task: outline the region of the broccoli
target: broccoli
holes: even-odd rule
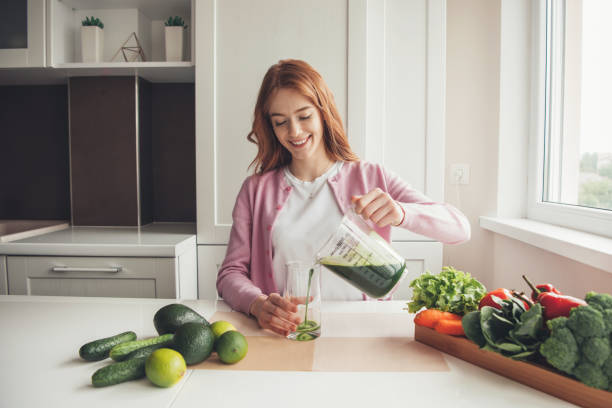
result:
[[[571,310],[570,315],[567,322],[567,326],[575,333],[584,337],[603,336],[606,334],[605,325],[602,313],[591,306],[581,306]]]
[[[549,338],[543,342],[540,348],[540,352],[552,366],[566,373],[571,374],[574,367],[578,361],[580,356],[577,344],[571,331],[565,327],[553,330]],[[554,326],[549,323],[555,320],[567,318],[561,317],[552,320],[548,322],[548,326]]]
[[[602,312],[605,310],[612,310],[612,295],[604,293],[588,292],[585,299],[588,304]]]
[[[576,377],[580,381],[589,386],[601,389],[607,389],[609,384],[608,378],[603,372],[600,368],[590,363],[585,361],[580,363],[574,368],[573,373]]]
[[[607,359],[610,355],[610,343],[608,337],[588,337],[585,341],[581,346],[582,353],[585,358],[591,363],[599,367],[602,366]]]
[[[540,354],[545,357],[548,363],[559,370],[571,375],[588,386],[612,391],[612,295],[591,292],[586,296],[587,306],[582,306],[572,309],[568,318],[560,317],[548,321],[547,325],[550,331],[550,336],[540,346]]]

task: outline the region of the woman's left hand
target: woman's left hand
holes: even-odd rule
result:
[[[397,226],[403,221],[404,215],[404,211],[396,201],[392,199],[390,195],[379,188],[375,188],[366,194],[359,196],[354,196],[350,199],[355,205],[355,209],[356,213],[361,215],[364,219],[373,221],[379,227],[385,227],[389,225]]]

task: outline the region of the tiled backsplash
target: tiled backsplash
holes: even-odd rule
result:
[[[68,89],[66,85],[54,86],[28,86],[0,87],[0,218],[13,219],[71,219],[68,124]],[[146,136],[141,141],[139,149],[141,186],[141,211],[143,220],[194,222],[196,217],[195,194],[195,115],[194,84],[157,84],[139,80],[139,131]],[[110,98],[116,116],[105,115],[102,104],[83,105],[85,116],[92,119],[84,124],[95,137],[73,152],[73,160],[96,161],[96,155],[104,156],[97,170],[83,178],[82,183],[91,187],[90,201],[101,200],[95,195],[96,190],[106,188],[105,183],[111,183],[113,188],[121,188],[122,183],[129,181],[129,170],[115,172],[103,166],[128,167],[125,151],[130,149],[122,138],[126,138],[122,123],[129,127],[129,121],[135,125],[135,111],[120,113],[122,104],[136,98],[133,93]],[[95,91],[107,97],[114,92],[122,93],[116,87],[103,85]],[[73,182],[84,175],[76,172],[73,163]],[[123,225],[102,220],[98,225]],[[122,207],[123,213],[128,211],[127,204]]]

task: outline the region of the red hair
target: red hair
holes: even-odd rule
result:
[[[286,165],[291,162],[291,155],[284,146],[279,143],[275,135],[269,115],[271,97],[278,89],[283,88],[295,90],[310,101],[318,110],[322,119],[324,133],[323,137],[325,149],[329,158],[334,161],[356,161],[360,159],[350,148],[341,118],[336,107],[332,93],[319,73],[306,62],[299,60],[288,59],[280,61],[268,69],[262,82],[255,107],[253,125],[251,130],[246,139],[258,146],[258,154],[248,167],[255,166],[255,172],[260,174]]]

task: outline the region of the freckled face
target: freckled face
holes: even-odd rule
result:
[[[323,126],[322,119],[318,110],[307,98],[292,89],[280,88],[271,96],[269,116],[277,140],[289,151],[294,161],[316,161],[327,158],[323,138]]]

